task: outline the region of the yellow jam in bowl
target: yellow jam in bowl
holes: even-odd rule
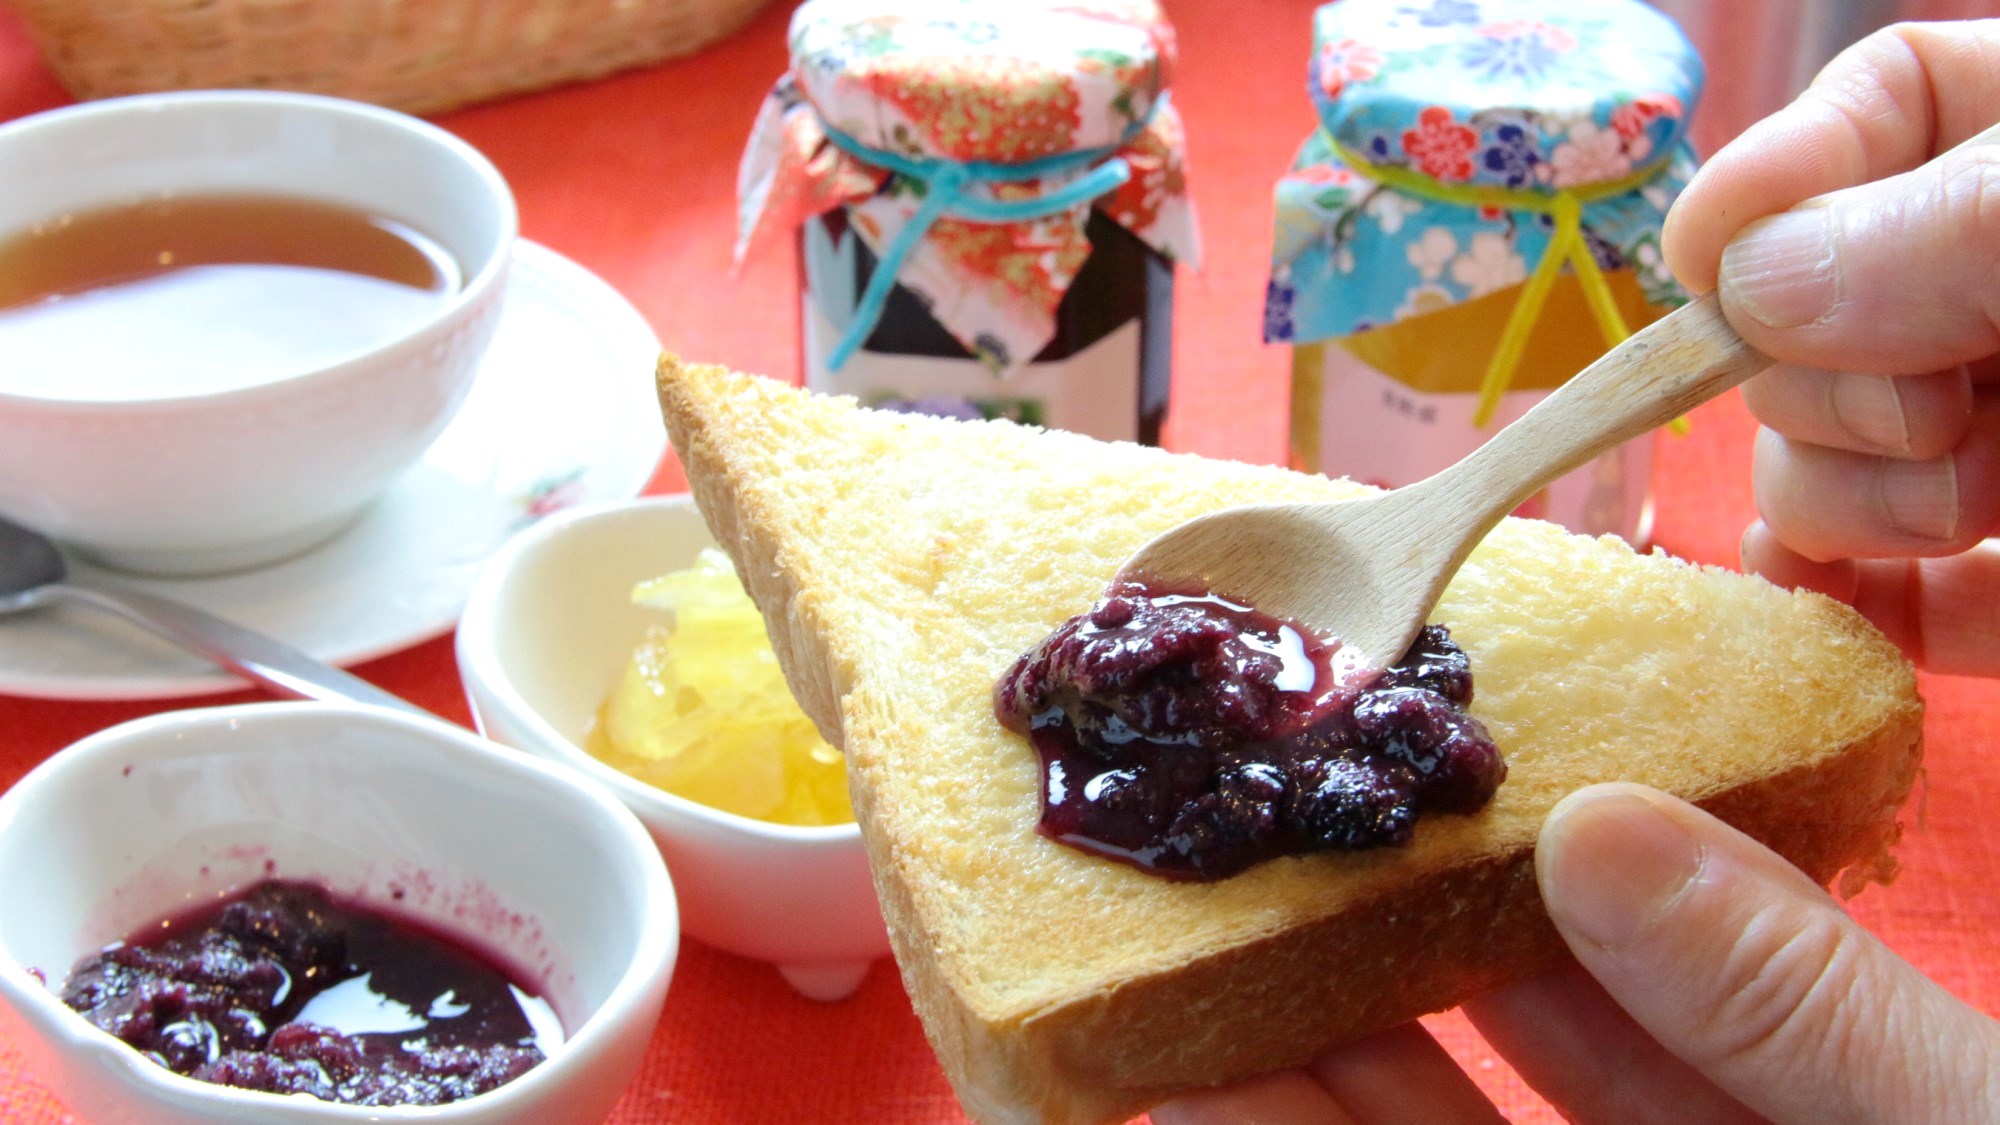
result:
[[[783,824],[811,826],[853,822],[842,756],[824,741],[789,693],[759,614],[721,550],[704,549],[694,566],[639,585],[633,601],[671,612],[672,622],[650,628],[586,736],[587,752],[622,772],[674,794],[735,814]]]

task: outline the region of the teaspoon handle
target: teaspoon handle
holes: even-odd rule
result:
[[[52,584],[41,588],[46,595],[91,605],[110,612],[285,696],[325,701],[363,703],[431,717],[430,713],[356,676],[326,664],[280,642],[180,602],[132,589]]]
[[[1539,488],[1618,444],[1652,430],[1734,386],[1771,364],[1771,360],[1740,339],[1724,318],[1711,292],[1647,327],[1585,369],[1447,472],[1464,491],[1458,511],[1492,513],[1491,524],[1532,496]],[[1442,484],[1447,473],[1432,479]]]

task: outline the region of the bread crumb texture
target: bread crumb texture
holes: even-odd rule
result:
[[[1202,513],[1245,502],[1352,498],[1368,490],[1349,482],[996,423],[966,423],[858,409],[855,403],[666,357],[659,378],[670,429],[704,511],[752,587],[801,702],[849,757],[854,793],[906,979],[963,1100],[981,1120],[1097,1120],[1135,1111],[1173,1089],[1297,1060],[1328,1039],[1368,1032],[1547,964],[1556,940],[1534,896],[1530,853],[1542,816],[1562,795],[1594,781],[1639,781],[1716,808],[1826,881],[1848,864],[1880,860],[1917,763],[1921,707],[1907,662],[1856,615],[1830,600],[1531,521],[1508,520],[1471,556],[1434,613],[1472,655],[1476,714],[1491,728],[1510,773],[1482,814],[1424,818],[1410,848],[1276,860],[1219,883],[1174,883],[1055,844],[1037,834],[1039,767],[1029,745],[997,724],[990,702],[994,681],[1019,654],[1096,599],[1125,556],[1163,529]]]

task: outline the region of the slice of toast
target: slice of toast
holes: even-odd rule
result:
[[[883,412],[667,356],[658,370],[665,417],[701,508],[763,612],[788,679],[805,710],[848,757],[855,804],[906,986],[962,1104],[982,1123],[1118,1121],[1180,1091],[1303,1061],[1329,1044],[1377,1031],[1551,966],[1564,951],[1536,896],[1531,853],[1543,815],[1567,791],[1616,778],[1651,784],[1700,804],[1770,845],[1817,879],[1886,876],[1897,815],[1919,765],[1922,707],[1908,663],[1855,613],[1833,601],[1532,521],[1508,520],[1469,559],[1434,614],[1472,655],[1476,714],[1490,729],[1510,769],[1492,804],[1476,815],[1425,817],[1410,847],[1276,860],[1217,883],[1173,882],[1057,844],[1037,833],[1039,773],[1033,750],[994,719],[991,688],[1008,663],[1098,596],[1122,559],[1158,531],[1200,513],[1243,502],[1348,498],[1364,490],[1352,483],[998,423],[966,423]]]

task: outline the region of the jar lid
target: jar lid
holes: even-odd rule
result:
[[[1403,0],[1340,0],[1317,9],[1308,87],[1328,137],[1342,160],[1358,171],[1397,169],[1444,184],[1545,192],[1617,184],[1666,160],[1682,140],[1702,83],[1702,61],[1671,19],[1638,0]]]
[[[1060,154],[1120,147],[1141,133],[1167,88],[1176,57],[1172,28],[1152,0],[810,0],[795,11],[790,30],[792,69],[799,90],[826,123],[864,146],[910,156],[1014,164]]]
[[[1265,310],[1265,340],[1298,343],[1329,340],[1419,317],[1522,284],[1543,260],[1556,233],[1552,216],[1543,212],[1461,205],[1399,190],[1356,171],[1333,152],[1325,131],[1315,131],[1303,143],[1292,168],[1275,183],[1273,256]],[[1596,197],[1580,204],[1580,235],[1601,271],[1630,270],[1649,304],[1669,308],[1688,299],[1666,266],[1659,244],[1664,216],[1697,167],[1689,144],[1676,145],[1664,166],[1635,189]]]

